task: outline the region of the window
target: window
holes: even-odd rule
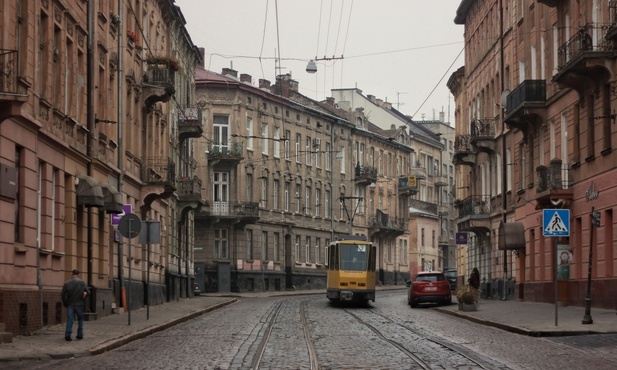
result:
[[[273,209],[278,210],[279,208],[279,180],[274,180],[273,183]]]
[[[329,259],[328,260],[329,254],[328,256],[329,251],[330,239],[326,239],[325,242],[324,259],[324,263],[327,267],[328,263]]]
[[[253,260],[253,231],[249,229],[247,231],[247,249],[246,256],[247,260]]]
[[[288,212],[290,209],[290,183],[286,182],[284,186],[285,186],[284,191],[284,210]]]
[[[225,259],[229,259],[228,250],[228,229],[214,229],[214,252],[215,258]]]
[[[253,150],[253,121],[251,117],[247,117],[246,127],[247,131],[246,133],[247,139],[247,149],[249,150]]]
[[[246,186],[247,200],[250,202],[254,201],[253,200],[253,175],[251,174],[247,174],[246,177]]]
[[[267,178],[262,178],[261,181],[261,188],[260,207],[263,208],[267,208],[267,197],[268,183]]]
[[[278,261],[279,259],[279,244],[280,234],[275,232],[273,235],[273,259],[274,261]]]
[[[290,156],[290,138],[291,134],[289,130],[286,130],[285,133],[284,148],[285,154],[285,159],[288,160],[289,160]]]
[[[213,151],[220,153],[227,153],[229,150],[229,116],[225,115],[214,115],[213,120]]]
[[[423,228],[421,228],[421,245],[424,246],[425,246],[425,229]]]
[[[331,217],[330,212],[330,191],[328,190],[325,191],[324,204],[324,216],[327,218]]]
[[[301,203],[300,199],[301,193],[301,186],[298,184],[296,184],[295,189],[295,211],[296,213],[300,213],[300,209]]]
[[[301,145],[301,134],[296,134],[295,151],[296,149],[296,163],[301,163],[300,159]]]
[[[213,212],[219,215],[227,215],[229,210],[228,206],[229,200],[228,198],[229,194],[229,173],[225,172],[214,172],[213,175],[213,208]]]
[[[320,148],[320,140],[319,143],[315,143],[314,148],[315,146],[315,164],[316,168],[321,168],[321,164],[322,158]],[[320,139],[315,139],[318,140]]]
[[[320,216],[321,212],[321,189],[316,189],[315,198],[315,216]]]
[[[308,235],[306,238],[305,261],[306,263],[310,263],[310,238]]]
[[[316,238],[315,245],[315,253],[314,257],[315,263],[319,263],[321,262],[320,245],[320,238]]]
[[[296,236],[295,247],[295,261],[299,262],[301,260],[300,251],[300,236],[298,235]]]
[[[436,235],[435,230],[432,230],[432,247],[435,247],[436,244],[435,243]]]
[[[262,243],[261,260],[268,260],[268,234],[266,231],[262,231]]]
[[[392,249],[391,240],[388,240],[387,243],[387,259],[388,263],[392,263],[393,260],[392,255]]]
[[[355,186],[355,191],[354,208],[358,215],[359,214],[364,214],[364,200],[363,196],[364,190],[362,186]]]
[[[325,168],[328,172],[331,168],[331,161],[332,155],[331,151],[332,151],[330,143],[326,143],[326,151],[325,160],[326,160],[325,164]]]
[[[305,148],[306,152],[305,154],[306,158],[305,159],[306,165],[311,165],[312,163],[311,141],[311,137],[307,136],[306,139],[306,144]]]
[[[273,154],[275,158],[280,158],[280,149],[281,151],[280,143],[280,129],[277,127],[275,127],[274,130],[274,152]]]
[[[268,155],[269,154],[268,141],[268,124],[266,123],[262,123],[261,133],[262,143],[262,154]]]
[[[345,168],[345,147],[341,147],[340,156],[340,172],[343,174],[345,174],[346,169]]]
[[[305,213],[306,215],[310,215],[311,199],[311,188],[307,186],[305,190]]]

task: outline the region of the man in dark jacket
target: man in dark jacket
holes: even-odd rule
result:
[[[84,300],[88,294],[87,284],[79,278],[80,271],[76,269],[72,271],[72,279],[65,282],[62,290],[61,297],[63,304],[67,309],[67,318],[65,336],[66,341],[72,341],[71,336],[74,318],[77,314],[78,322],[77,339],[79,340],[83,339],[84,304]]]

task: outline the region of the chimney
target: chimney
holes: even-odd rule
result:
[[[376,104],[381,107],[383,106],[383,100],[381,99],[376,99]]]
[[[252,76],[244,73],[240,75],[240,81],[243,82],[250,84],[252,84]]]
[[[223,75],[232,76],[235,78],[237,78],[237,71],[233,69],[229,68],[224,68],[223,67],[222,72]]]
[[[374,103],[376,102],[375,100],[375,96],[373,95],[367,95],[367,97],[370,101]]]
[[[285,74],[277,76],[276,87],[276,93],[280,94],[281,96],[288,97],[290,96],[289,91],[298,91],[298,86],[299,86],[298,82],[292,79],[290,74]]]
[[[386,101],[386,102],[383,103],[384,108],[391,110],[392,109],[392,105],[391,103]]]
[[[262,89],[269,89],[271,82],[265,79],[259,79],[259,88]]]
[[[441,111],[439,114],[439,121],[443,123],[445,122],[445,112]]]
[[[334,97],[326,97],[326,103],[331,106],[334,106],[335,101]]]
[[[199,48],[198,49],[201,56],[201,63],[199,63],[199,67],[204,68],[205,68],[204,62],[205,60],[205,48],[201,47]]]

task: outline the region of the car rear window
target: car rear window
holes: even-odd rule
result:
[[[446,277],[455,277],[457,276],[457,272],[455,271],[448,271],[444,272],[444,274]]]
[[[415,281],[426,281],[430,282],[439,281],[445,280],[445,276],[442,274],[424,274],[416,276]]]

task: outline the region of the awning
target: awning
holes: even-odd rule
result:
[[[525,228],[523,223],[519,222],[507,223],[501,222],[499,227],[498,246],[498,250],[516,250],[525,249]]]
[[[76,191],[77,199],[77,205],[82,205],[86,207],[102,207],[104,204],[104,199],[103,192],[101,187],[91,176],[82,175],[78,177],[78,182]]]
[[[107,214],[118,214],[123,213],[123,204],[122,195],[117,191],[115,187],[109,184],[100,184],[102,189],[104,197],[104,205],[103,207]]]

